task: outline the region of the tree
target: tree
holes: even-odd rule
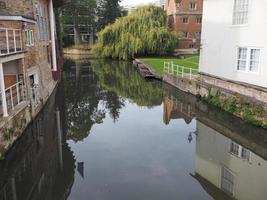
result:
[[[77,44],[81,44],[81,33],[80,35],[81,30],[89,30],[87,31],[93,33],[95,28],[96,10],[96,0],[69,0],[68,2],[63,9],[63,25],[66,27],[73,27],[74,39],[74,43]]]
[[[97,5],[97,16],[98,20],[97,25],[97,30],[101,30],[107,25],[114,22],[117,18],[122,16],[123,15],[123,11],[120,6],[119,4],[121,0],[98,0]]]
[[[178,37],[177,33],[173,32],[169,32],[167,28],[167,17],[165,12],[162,8],[155,6],[151,5],[149,6],[140,7],[133,11],[128,14],[128,16],[117,19],[114,24],[106,26],[103,30],[98,33],[98,43],[93,50],[95,54],[101,57],[108,57],[126,60],[132,58],[137,55],[150,55],[155,54],[162,55],[172,51],[177,45],[178,41]]]

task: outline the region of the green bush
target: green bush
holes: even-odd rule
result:
[[[208,88],[208,96],[203,97],[203,99],[209,103],[214,105],[228,112],[240,117],[242,119],[246,122],[246,123],[251,124],[265,128],[267,128],[267,124],[263,122],[263,121],[259,119],[265,114],[265,110],[263,106],[259,104],[246,102],[243,98],[234,99],[228,98],[226,99],[222,98],[220,90],[217,90],[215,95],[213,96],[211,93],[211,88]]]

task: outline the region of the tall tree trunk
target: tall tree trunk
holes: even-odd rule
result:
[[[76,15],[74,17],[74,44],[77,45],[81,44],[81,37],[79,27],[78,17],[78,13],[76,13]]]

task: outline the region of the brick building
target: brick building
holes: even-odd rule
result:
[[[167,13],[168,19],[168,25],[170,30],[178,32],[180,34],[179,49],[193,49],[198,50],[200,47],[200,42],[201,30],[202,20],[203,0],[166,0],[165,5],[165,9]]]
[[[58,74],[60,67],[58,62],[59,54],[57,50],[55,23],[54,6],[60,5],[63,0],[37,0],[0,0],[0,133],[6,124],[13,129],[17,128],[15,124],[14,119],[20,114],[22,119],[28,123],[40,111],[57,84]],[[1,142],[1,133],[0,135],[0,144]]]

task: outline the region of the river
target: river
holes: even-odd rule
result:
[[[195,97],[180,91],[168,85],[154,81],[144,81],[131,64],[126,62],[103,60],[65,60],[63,80],[43,110],[7,154],[4,160],[0,161],[0,200],[89,200],[203,200],[216,199],[267,200],[267,131],[242,123],[239,119],[201,101]]]

